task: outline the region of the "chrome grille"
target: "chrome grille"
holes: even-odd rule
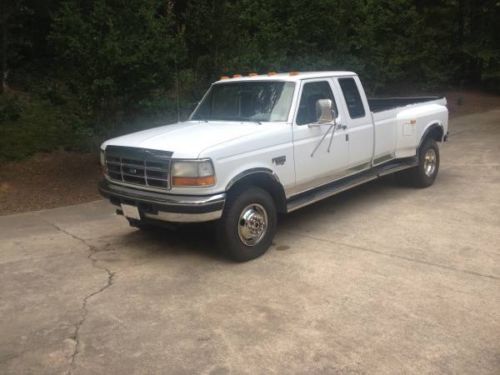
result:
[[[170,165],[172,152],[154,150],[138,148],[117,146],[107,146],[105,152],[106,172],[108,177],[112,180],[125,183],[157,188],[170,189]]]

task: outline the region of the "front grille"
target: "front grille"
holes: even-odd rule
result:
[[[172,152],[153,150],[140,148],[116,146],[107,146],[105,152],[106,172],[109,178],[113,180],[125,183],[157,188],[170,189],[169,177]]]

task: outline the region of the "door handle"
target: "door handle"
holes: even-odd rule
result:
[[[347,128],[347,126],[346,125],[338,124],[336,126],[337,131],[338,130],[346,130]]]

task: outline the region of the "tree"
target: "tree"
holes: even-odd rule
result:
[[[90,109],[102,114],[133,110],[139,101],[152,95],[155,90],[166,90],[171,87],[174,79],[175,63],[181,56],[182,48],[180,37],[175,26],[171,3],[167,1],[153,0],[94,0],[90,1],[68,0],[62,2],[53,22],[53,30],[49,37],[55,47],[62,74],[71,83],[71,87]]]
[[[498,22],[500,18],[500,2],[497,0],[458,0],[456,16],[458,43],[460,54],[457,59],[460,65],[461,80],[467,83],[476,83],[481,82],[485,74],[496,74],[500,79],[500,23]]]
[[[25,5],[23,0],[0,0],[0,18],[1,40],[1,77],[2,83],[0,89],[0,94],[8,90],[8,78],[10,65],[13,64],[17,57],[17,49],[24,41],[22,34],[18,32],[22,27],[21,20],[24,15],[29,12]]]

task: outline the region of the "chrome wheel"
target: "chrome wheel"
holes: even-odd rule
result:
[[[266,233],[268,225],[268,216],[266,210],[262,205],[254,203],[247,206],[243,209],[240,215],[238,225],[238,234],[241,241],[248,246],[254,246],[262,240]]]
[[[431,177],[434,173],[436,169],[437,159],[436,153],[434,149],[430,148],[425,152],[424,157],[424,162],[423,169],[426,176]]]

